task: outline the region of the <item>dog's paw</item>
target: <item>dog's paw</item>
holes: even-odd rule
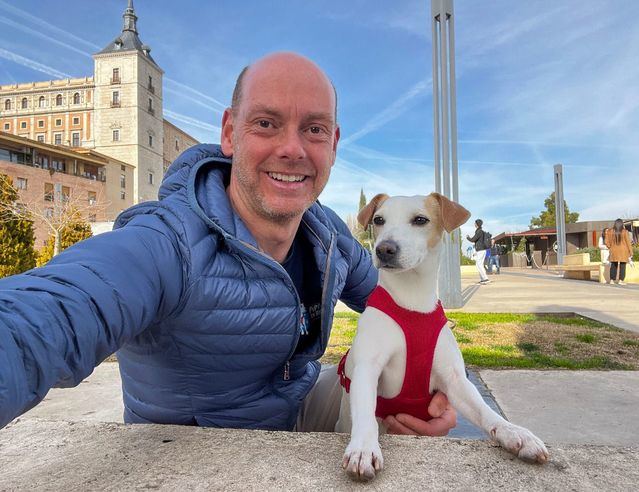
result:
[[[383,468],[383,458],[379,444],[376,440],[369,444],[355,444],[352,440],[347,447],[343,459],[342,466],[346,471],[350,477],[359,480],[367,481],[373,479],[377,473]]]
[[[498,442],[501,446],[521,459],[528,462],[542,464],[548,461],[549,454],[543,442],[531,432],[527,429],[508,423],[504,425],[499,425],[491,430],[491,437]]]

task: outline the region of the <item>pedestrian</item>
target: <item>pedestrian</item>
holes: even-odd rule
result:
[[[610,278],[616,285],[625,285],[626,263],[630,262],[632,265],[632,249],[627,231],[625,229],[622,219],[618,218],[615,222],[613,228],[606,231],[605,244],[609,250],[610,270]]]
[[[490,283],[484,265],[486,254],[486,250],[491,246],[486,244],[486,234],[482,228],[483,222],[480,218],[475,221],[475,226],[476,228],[475,233],[471,238],[468,234],[466,237],[468,241],[474,243],[475,251],[475,262],[480,278],[479,284],[483,285]]]
[[[119,215],[113,231],[83,241],[65,250],[43,267],[0,280],[0,427],[39,403],[52,386],[77,386],[106,357],[118,350],[126,423],[155,423],[279,430],[333,430],[339,411],[341,391],[335,367],[322,367],[318,360],[325,351],[332,324],[334,307],[339,299],[360,313],[378,280],[370,255],[351,235],[346,225],[334,212],[317,201],[334,165],[340,130],[337,120],[336,92],[328,78],[314,62],[294,53],[271,54],[244,69],[237,79],[230,107],[223,112],[220,145],[201,144],[187,150],[168,168],[156,202],[142,202]],[[455,413],[440,392],[428,408],[434,418],[428,422],[399,414],[390,425],[390,432],[444,436],[455,424]]]
[[[604,227],[598,241],[598,246],[600,250],[600,256],[602,264],[608,264],[609,260],[609,250],[605,242],[606,238],[606,234],[609,229]]]
[[[488,270],[492,275],[493,267],[494,266],[496,270],[496,274],[500,275],[500,264],[501,246],[497,244],[493,238],[491,241],[490,256],[489,261]]]

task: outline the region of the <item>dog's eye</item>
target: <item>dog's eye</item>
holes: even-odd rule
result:
[[[385,219],[383,217],[379,216],[375,216],[373,219],[373,223],[376,225],[380,226],[384,224],[385,223]]]
[[[413,220],[413,224],[416,225],[421,226],[426,224],[430,221],[427,217],[421,216],[416,216]]]

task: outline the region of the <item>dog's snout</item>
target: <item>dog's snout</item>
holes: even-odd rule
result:
[[[396,258],[399,251],[399,245],[394,241],[389,240],[385,240],[380,242],[376,247],[376,254],[379,259],[383,262],[392,262]]]

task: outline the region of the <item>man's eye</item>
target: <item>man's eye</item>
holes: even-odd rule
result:
[[[426,224],[430,221],[427,217],[421,216],[416,216],[413,220],[413,224],[416,225],[421,226]]]
[[[373,223],[376,225],[380,226],[384,224],[385,223],[385,219],[383,217],[379,216],[375,216],[373,219]]]
[[[318,134],[322,132],[322,128],[318,126],[311,126],[309,130],[314,134]]]
[[[260,127],[265,128],[269,128],[273,125],[267,120],[258,120],[260,121],[258,123]]]

